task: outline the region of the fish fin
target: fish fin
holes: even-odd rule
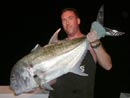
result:
[[[48,44],[52,44],[53,43],[58,42],[58,35],[61,29],[60,27],[52,36],[50,39]]]
[[[125,32],[123,32],[116,30],[105,27],[104,27],[106,31],[106,35],[111,36],[121,36],[125,34]],[[97,18],[96,21],[97,21],[102,25],[104,25],[104,3],[100,8],[98,12]]]
[[[121,36],[125,34],[125,32],[121,32],[116,30],[105,27],[102,26],[98,21],[94,21],[92,24],[91,28],[91,32],[93,30],[97,32],[98,39],[102,38],[100,37],[111,36]]]
[[[107,32],[106,31],[107,35],[114,36],[121,36],[125,34],[125,32],[121,32],[113,29],[107,28],[105,28]]]
[[[36,46],[31,50],[31,52],[36,50],[37,49],[42,47],[38,44],[34,45]]]
[[[78,75],[83,76],[88,76],[88,74],[83,72],[85,71],[83,70],[78,66],[80,65],[77,65],[71,69],[70,72],[71,72]]]
[[[47,90],[53,90],[53,89],[49,83],[44,83],[43,85],[43,89],[44,88]]]
[[[98,12],[96,21],[100,22],[99,23],[103,25],[104,23],[104,4],[102,5],[101,6]]]

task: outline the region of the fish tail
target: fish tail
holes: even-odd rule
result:
[[[106,31],[104,27],[97,21],[94,21],[91,26],[91,32],[93,30],[97,32],[98,39],[100,39],[100,38],[105,36],[106,35]]]
[[[114,36],[121,36],[125,34],[125,32],[120,32],[116,30],[108,28],[105,28],[106,30],[107,35]]]
[[[119,31],[108,28],[102,26],[98,21],[95,21],[92,23],[91,30],[95,30],[97,33],[98,39],[102,38],[100,37],[111,36],[121,36],[125,34],[124,32],[119,32]]]

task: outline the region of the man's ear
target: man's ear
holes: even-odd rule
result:
[[[77,20],[79,25],[81,21],[79,17]]]

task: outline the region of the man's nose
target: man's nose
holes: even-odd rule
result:
[[[69,24],[69,21],[67,19],[66,24]]]

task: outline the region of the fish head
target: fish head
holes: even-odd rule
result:
[[[38,85],[34,79],[34,76],[31,71],[30,68],[26,67],[24,63],[22,62],[18,62],[13,68],[11,72],[10,78],[10,82],[11,90],[12,88],[16,95],[17,95],[27,92],[33,91],[34,89],[34,88],[38,87]]]

